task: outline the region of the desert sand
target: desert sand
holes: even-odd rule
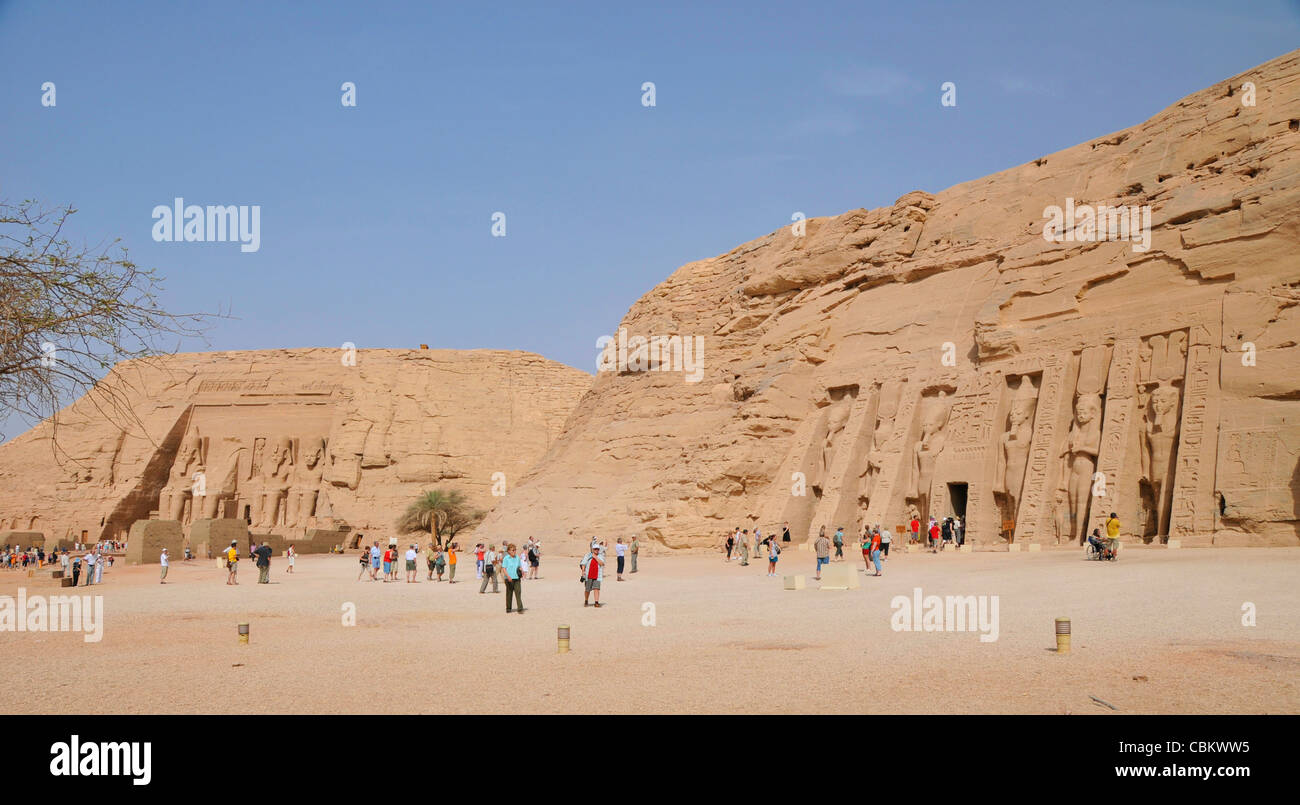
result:
[[[543,556],[541,580],[524,582],[525,615],[505,615],[504,593],[479,595],[470,554],[456,585],[419,582],[358,582],[356,554],[303,556],[290,576],[283,558],[273,560],[271,585],[258,585],[250,562],[241,562],[241,584],[231,588],[213,561],[174,562],[166,586],[158,583],[158,567],[114,567],[90,593],[104,595],[103,641],[87,644],[79,634],[0,632],[5,684],[0,687],[0,707],[6,713],[865,713],[1029,713],[1110,715],[1128,713],[1300,713],[1300,592],[1296,587],[1300,548],[1170,549],[1135,547],[1114,563],[1085,562],[1076,548],[1017,554],[993,552],[894,555],[879,578],[866,576],[856,560],[860,589],[818,590],[811,552],[785,550],[779,571],[808,575],[808,589],[788,592],[757,560],[743,569],[714,551],[644,557],[638,573],[616,583],[611,560],[601,610],[583,608],[575,557]],[[982,643],[977,633],[893,632],[890,600],[917,587],[927,595],[998,595],[1000,619],[998,640]],[[49,579],[3,570],[0,595],[62,593]],[[1072,618],[1073,651],[1056,655],[1053,622],[1058,615]],[[572,626],[572,652],[556,654],[556,626]],[[1243,603],[1256,605],[1257,626],[1242,625]],[[251,623],[250,644],[237,642],[239,621]],[[342,625],[347,603],[355,604],[356,626]],[[655,626],[643,625],[647,604],[653,604]]]

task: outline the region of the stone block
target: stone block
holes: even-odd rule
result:
[[[959,553],[973,553],[973,546],[968,544],[959,547]]]
[[[805,589],[806,583],[806,577],[801,574],[784,576],[784,590],[800,590]]]
[[[1166,548],[1171,549],[1180,549],[1182,546],[1181,540],[1177,539],[1169,539],[1166,544]]]
[[[46,542],[45,532],[8,530],[0,533],[0,545],[13,545],[23,549],[31,547],[44,547]]]
[[[1021,552],[1021,545],[1019,544],[1013,543],[1008,545],[1008,551],[1012,553],[1017,553]]]
[[[1028,552],[1041,552],[1042,545],[1035,543],[1029,543],[1027,547]]]
[[[241,519],[199,519],[192,524],[190,532],[189,543],[196,556],[201,558],[221,552],[228,547],[231,541],[235,541],[241,550],[246,550],[249,537],[247,523]],[[206,546],[206,550],[200,550],[201,546]]]
[[[159,564],[162,549],[166,548],[173,559],[183,556],[185,540],[181,523],[174,520],[138,520],[130,527],[126,557],[127,565]]]
[[[59,578],[60,586],[65,588],[74,586],[74,579],[70,577]]]
[[[858,589],[860,585],[856,563],[842,562],[844,563],[833,563],[822,568],[821,590],[837,590]]]

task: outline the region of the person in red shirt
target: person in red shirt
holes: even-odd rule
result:
[[[919,532],[921,524],[918,517],[913,517],[910,522],[910,526],[911,536],[910,541],[914,544],[919,543]]]
[[[483,543],[478,543],[475,548],[476,562],[476,578],[481,580],[484,576],[485,570],[485,549]]]
[[[940,528],[937,522],[931,518],[928,532],[932,550],[932,553],[938,553],[940,548]]]
[[[870,546],[870,556],[875,568],[875,576],[882,576],[881,561],[881,534],[879,528],[877,527],[872,530]]]

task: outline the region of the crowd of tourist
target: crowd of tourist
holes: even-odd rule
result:
[[[14,545],[5,545],[0,552],[0,569],[17,570],[22,571],[58,567],[64,577],[74,578],[74,586],[102,583],[104,571],[115,563],[114,551],[119,550],[124,543],[105,541],[91,545],[75,544],[74,549],[52,549],[47,553],[43,546],[32,546],[25,549]]]

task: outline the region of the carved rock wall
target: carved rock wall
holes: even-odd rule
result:
[[[478,507],[488,509],[501,498],[492,495],[494,473],[502,473],[506,493],[557,438],[576,402],[590,387],[591,375],[532,354],[485,350],[358,350],[354,365],[345,365],[346,353],[336,349],[297,349],[174,355],[158,361],[120,363],[100,387],[59,414],[56,427],[46,422],[0,447],[0,530],[42,530],[50,540],[124,539],[136,520],[178,520],[187,529],[196,520],[217,517],[251,519],[253,532],[305,537],[307,530],[343,525],[378,536],[392,534],[394,521],[420,491],[440,487],[463,490]],[[116,390],[122,402],[110,407],[93,403],[107,388]],[[127,412],[108,419],[100,411]]]
[[[1017,541],[1062,542],[1100,525],[1102,513],[1118,512],[1126,536],[1224,544],[1297,544],[1300,536],[1300,222],[1300,52],[1294,52],[1183,99],[1139,125],[933,195],[916,190],[888,207],[808,220],[802,237],[788,226],[717,257],[685,265],[634,304],[620,325],[634,335],[704,335],[704,382],[690,383],[672,371],[601,373],[546,456],[489,516],[488,530],[612,536],[640,533],[671,546],[714,545],[736,525],[814,535],[820,526],[896,525],[919,503],[940,516],[966,511],[968,536],[980,543],[998,542],[1007,520]],[[1043,235],[1049,207],[1135,207],[1130,228],[1117,215],[1104,220],[1106,238],[1081,216],[1074,241],[1050,242]],[[1010,513],[1005,466],[1008,443],[1020,489]],[[1013,397],[1022,377],[1031,377],[1033,402]],[[1032,426],[1010,420],[1013,406],[1032,411]],[[1256,105],[1242,104],[1245,81],[1256,84]],[[881,389],[890,388],[889,417],[881,421]],[[1140,239],[1143,207],[1150,218],[1149,243]]]

